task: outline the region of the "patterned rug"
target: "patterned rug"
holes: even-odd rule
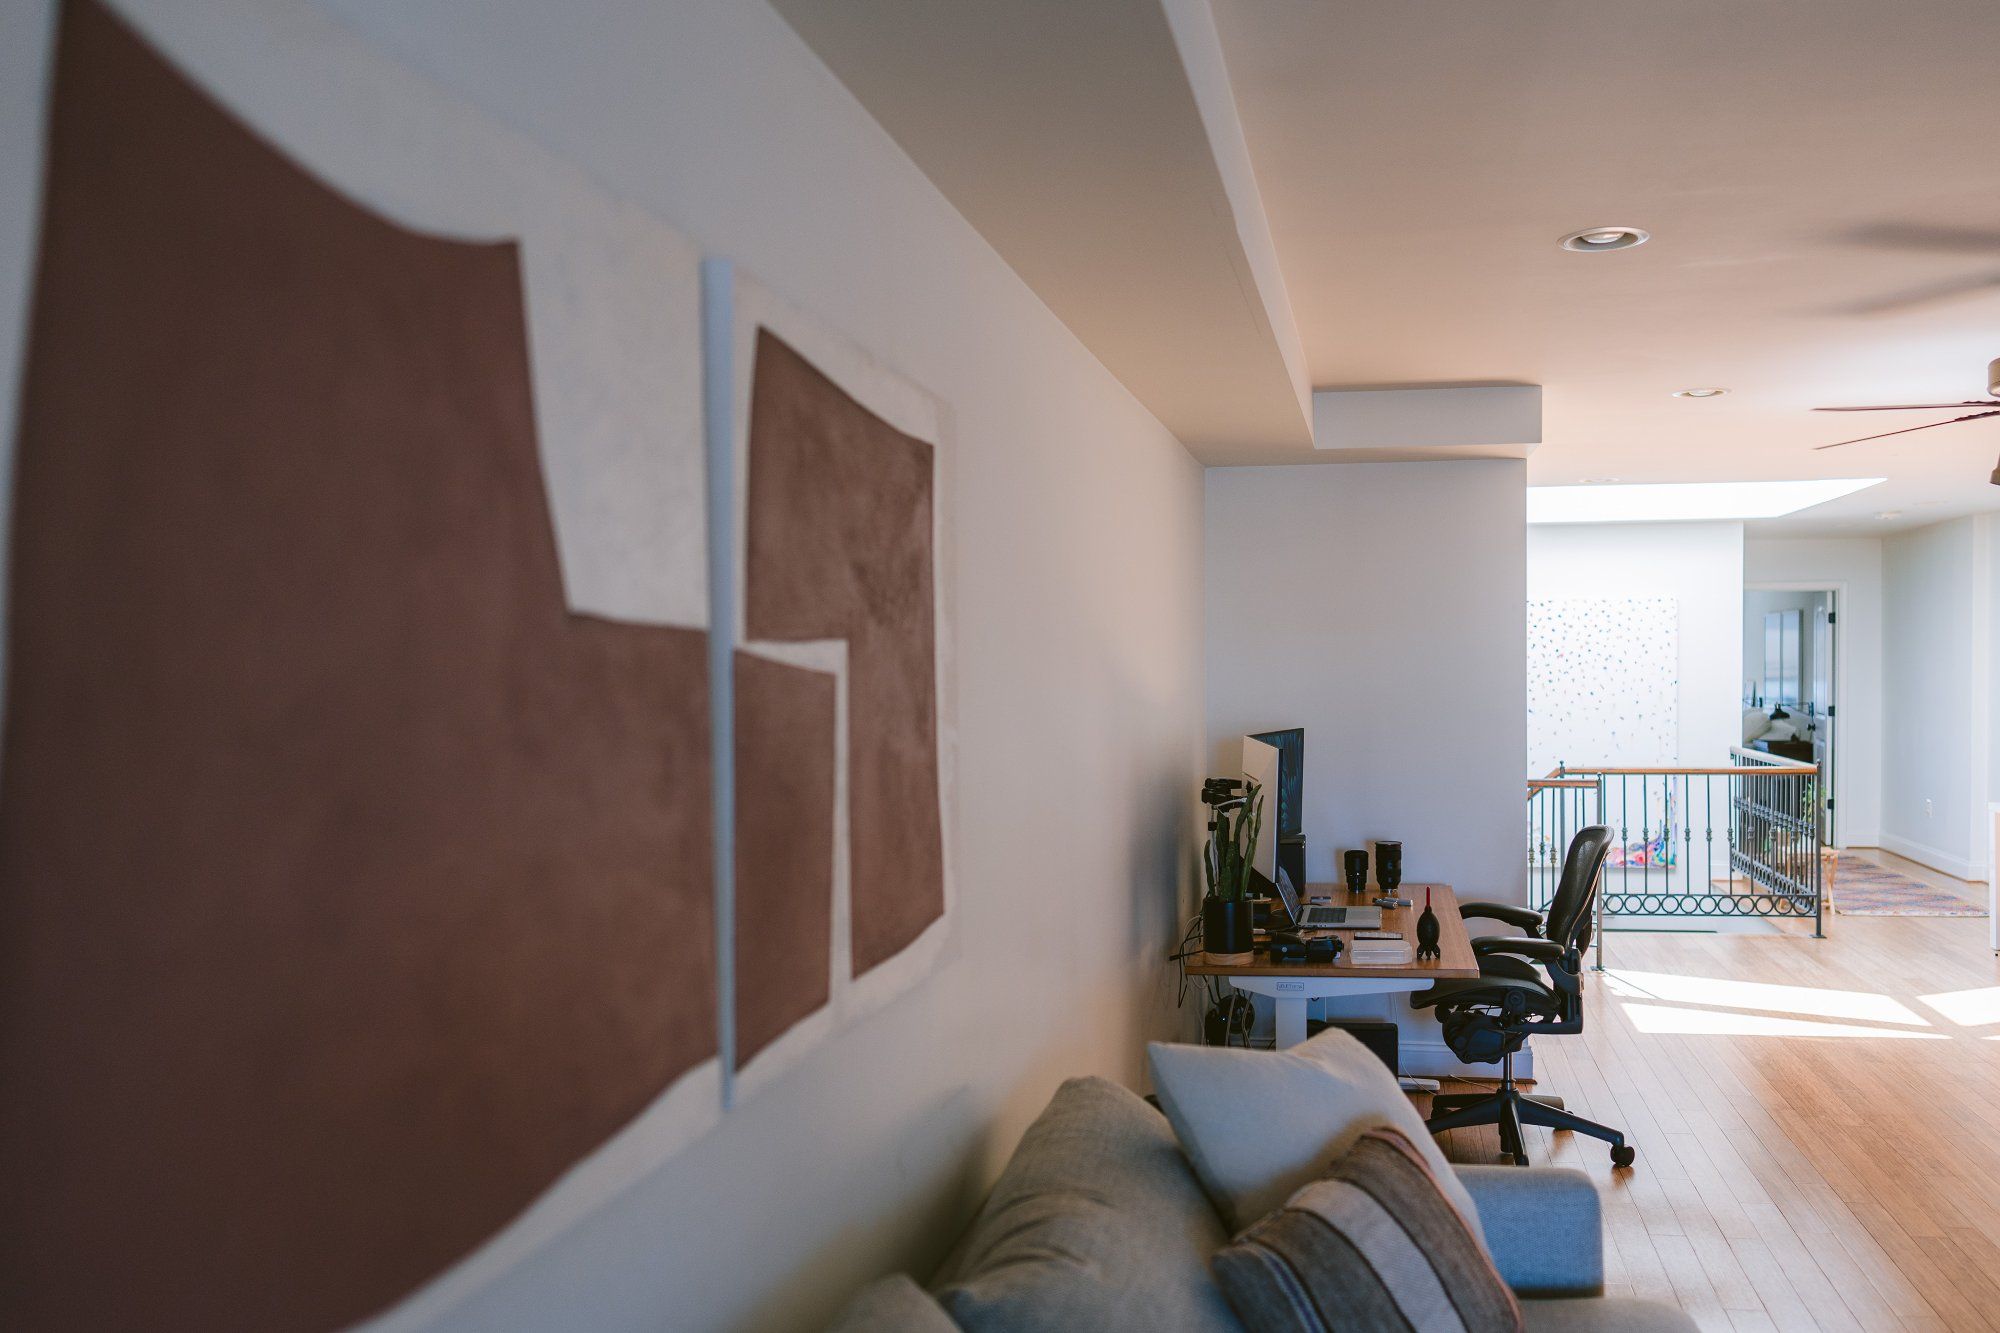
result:
[[[1958,897],[1856,855],[1841,852],[1828,896],[1835,911],[1843,915],[1888,916],[1985,917],[1988,911]]]

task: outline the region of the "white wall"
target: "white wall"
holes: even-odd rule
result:
[[[1826,539],[1746,539],[1744,550],[1744,577],[1747,584],[1830,589],[1836,593],[1836,682],[1835,839],[1843,846],[1880,845],[1883,758],[1883,542],[1874,537]]]
[[[1206,510],[1206,716],[1213,763],[1229,762],[1225,747],[1246,732],[1301,725],[1306,729],[1305,820],[1309,879],[1337,879],[1338,852],[1380,837],[1404,840],[1406,879],[1451,882],[1462,895],[1519,901],[1524,891],[1521,809],[1525,734],[1525,624],[1522,612],[1524,464],[1508,460],[1446,463],[1329,465],[1210,470]]]
[[[1212,770],[1233,771],[1245,733],[1294,726],[1305,728],[1304,810],[1310,881],[1337,880],[1339,852],[1385,837],[1404,841],[1406,881],[1450,882],[1461,896],[1520,903],[1525,897],[1522,761],[1526,745],[1524,575],[1525,464],[1505,460],[1216,469],[1207,474],[1205,561],[1206,717]],[[1398,996],[1360,998],[1332,1006],[1342,1016],[1394,1020],[1402,1027],[1402,1068],[1413,1073],[1469,1072],[1451,1056],[1433,1019]]]
[[[815,1328],[864,1280],[901,1267],[926,1272],[952,1241],[1018,1135],[1063,1077],[1094,1072],[1137,1083],[1146,1039],[1178,1029],[1165,957],[1191,893],[1193,791],[1202,766],[1201,472],[1178,443],[1117,384],[958,215],[766,5],[728,0],[601,0],[558,6],[519,0],[322,0],[367,38],[578,165],[608,189],[684,230],[856,340],[949,405],[955,443],[960,917],[957,955],[903,998],[825,1043],[787,1076],[730,1111],[716,1130],[459,1307],[443,1325],[466,1330]],[[0,296],[18,304],[26,256],[14,197],[0,243]],[[26,58],[0,62],[0,106],[33,105],[20,80],[41,74]],[[135,15],[180,8],[180,0],[130,0]],[[0,150],[25,152],[10,128]]]
[[[1527,598],[1671,597],[1678,607],[1679,764],[1708,766],[1726,763],[1729,749],[1741,741],[1743,535],[1740,522],[1540,525],[1527,529]],[[1602,756],[1568,756],[1572,763],[1602,762]]]
[[[1984,664],[1989,610],[1987,555],[1983,519],[1963,518],[1892,536],[1884,540],[1884,749],[1882,846],[1959,877],[1979,877],[1985,862],[1983,805],[1988,767],[1986,750],[1991,681]]]

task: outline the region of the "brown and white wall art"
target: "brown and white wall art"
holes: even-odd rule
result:
[[[734,551],[734,866],[730,896],[734,1091],[746,1093],[778,1075],[815,1042],[929,974],[951,948],[954,714],[951,671],[949,421],[939,401],[725,260],[707,264],[710,375],[726,371],[728,418],[709,422],[728,456],[734,486],[722,544]]]
[[[417,1326],[703,1133],[721,1114],[699,255],[687,240],[389,63],[310,10],[276,1],[70,0],[47,28],[45,157],[0,181],[0,197],[41,204],[30,313],[0,312],[28,334],[19,382],[5,387],[13,469],[0,850],[0,1326],[24,1329],[334,1329],[380,1315],[385,1328]]]
[[[531,143],[470,110],[292,0],[38,0],[43,25],[11,29],[0,78],[34,80],[47,118],[40,159],[0,153],[0,305],[0,375],[11,467],[0,848],[0,1327],[45,1329],[418,1329],[715,1126],[733,1096],[772,1079],[825,1035],[924,978],[951,950],[953,814],[949,421],[939,403],[839,335]],[[4,242],[38,232],[30,274]]]

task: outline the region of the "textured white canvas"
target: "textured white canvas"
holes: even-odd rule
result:
[[[1672,765],[1679,759],[1678,603],[1671,597],[1530,599],[1527,606],[1528,774],[1541,777],[1561,762],[1574,767]]]

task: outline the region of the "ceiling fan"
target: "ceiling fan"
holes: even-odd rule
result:
[[[1849,304],[1841,313],[1867,317],[1893,315],[1936,303],[1992,294],[2000,289],[2000,271],[1992,266],[2000,257],[2000,230],[1980,227],[1887,222],[1862,227],[1844,237],[1851,244],[1873,249],[1985,260],[1982,271],[1967,273]]]
[[[1934,404],[1905,404],[1815,408],[1816,411],[1833,412],[1940,410],[1962,407],[1972,407],[1984,409],[1945,420],[1817,446],[1818,451],[1963,422],[2000,417],[2000,359],[1996,359],[1988,366],[1988,399]],[[1992,484],[2000,487],[2000,465],[1996,465],[1990,479]]]

